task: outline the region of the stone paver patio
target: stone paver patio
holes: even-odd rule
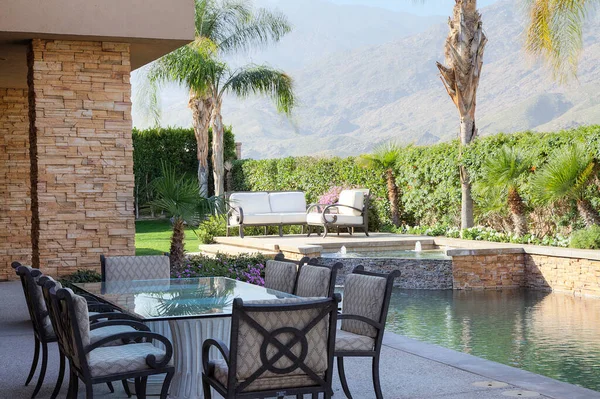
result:
[[[600,393],[557,381],[534,374],[433,345],[421,343],[389,332],[384,340],[381,363],[382,387],[385,398],[395,399],[406,398],[491,399],[513,397],[527,397],[528,393],[538,392],[534,397],[545,398],[585,399],[600,398]],[[27,387],[23,385],[33,354],[33,337],[20,282],[0,282],[0,397],[13,399],[30,398],[34,383]],[[356,399],[374,398],[370,374],[370,362],[365,359],[348,359],[346,368],[351,391]],[[50,344],[49,366],[44,385],[37,397],[41,399],[49,398],[57,375],[58,352],[55,344]],[[115,384],[116,393],[111,394],[105,385],[97,385],[94,389],[95,397],[116,399],[127,398],[119,384]],[[486,381],[497,381],[509,384],[496,389],[472,384]],[[335,398],[345,398],[336,375],[334,382]],[[60,395],[66,396],[66,381]],[[80,390],[80,398],[84,396]]]

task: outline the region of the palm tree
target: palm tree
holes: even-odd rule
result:
[[[588,227],[593,225],[600,224],[599,216],[585,195],[586,189],[597,176],[597,162],[593,155],[588,151],[583,143],[574,143],[555,151],[546,165],[537,172],[532,182],[533,192],[536,198],[543,203],[550,203],[562,200],[575,201],[578,212]]]
[[[204,196],[208,196],[208,130],[211,124],[217,128],[213,142],[213,158],[218,163],[214,164],[216,193],[222,194],[223,167],[222,162],[223,134],[221,112],[222,97],[213,86],[216,77],[224,74],[235,75],[224,62],[217,60],[222,56],[279,41],[291,28],[285,16],[262,9],[254,10],[250,0],[195,0],[195,18],[196,40],[192,43],[177,50],[161,58],[151,66],[148,76],[149,89],[148,98],[150,102],[147,106],[155,112],[155,120],[159,120],[157,94],[158,85],[168,82],[175,82],[187,88],[190,92],[188,105],[192,111],[193,125],[197,143],[198,179],[201,192]],[[264,94],[269,92],[269,88],[277,83],[263,81],[250,82],[255,85],[250,91]],[[271,77],[281,80],[282,73],[264,66],[264,70],[272,72]],[[291,94],[291,78],[288,90]],[[241,70],[247,71],[249,66]]]
[[[152,188],[154,192],[154,200],[150,202],[150,206],[167,214],[172,219],[172,233],[170,249],[170,260],[172,268],[179,268],[185,261],[184,239],[185,235],[185,224],[196,225],[204,218],[212,213],[216,207],[215,200],[200,196],[198,183],[196,179],[178,173],[174,167],[162,162],[161,167],[161,176],[152,181]]]
[[[438,62],[437,66],[441,74],[442,81],[449,95],[457,108],[460,119],[460,145],[465,146],[470,144],[478,134],[475,122],[476,96],[482,67],[484,50],[487,40],[482,28],[481,16],[477,9],[476,0],[456,0],[452,16],[449,20],[450,31],[445,43],[445,66]],[[465,166],[461,165],[459,169],[462,195],[461,210],[461,229],[473,227],[473,204],[470,177]]]
[[[514,234],[521,236],[527,233],[527,217],[525,213],[525,207],[523,199],[519,191],[522,176],[529,171],[528,161],[522,151],[508,146],[504,146],[484,163],[481,173],[483,178],[478,182],[478,186],[479,191],[488,192],[492,192],[506,204],[507,202],[512,217]]]
[[[399,160],[401,153],[401,147],[393,143],[389,143],[378,147],[372,154],[363,154],[356,159],[357,164],[362,167],[372,169],[383,169],[387,183],[388,198],[390,203],[393,224],[397,227],[400,225],[399,195],[398,188],[396,183],[395,168]]]

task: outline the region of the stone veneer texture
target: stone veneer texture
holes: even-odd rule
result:
[[[526,279],[525,270],[525,254],[499,254],[464,256],[454,256],[452,261],[453,263],[453,285],[454,289],[486,289],[509,288],[516,288],[525,286]]]
[[[32,200],[32,223],[33,265],[50,274],[63,275],[81,268],[99,268],[99,255],[103,253],[114,255],[134,255],[134,226],[133,192],[134,184],[131,128],[130,48],[128,44],[108,42],[66,41],[33,39],[28,57],[29,71],[29,86]]]
[[[10,265],[14,259],[26,263],[31,262],[31,212],[29,171],[30,167],[29,156],[29,132],[27,91],[22,89],[6,89],[0,88],[0,280],[15,279],[16,275]]]
[[[526,286],[530,288],[542,290],[549,290],[572,293],[579,296],[591,296],[600,297],[600,261],[574,258],[565,258],[550,256],[528,254],[525,257],[525,267],[527,278]]]

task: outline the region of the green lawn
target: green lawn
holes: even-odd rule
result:
[[[136,221],[136,255],[154,255],[169,252],[170,247],[171,229],[171,223],[167,220],[151,220],[147,221]],[[186,234],[185,247],[188,252],[198,252],[198,248],[199,242],[195,234],[191,228],[186,228]]]

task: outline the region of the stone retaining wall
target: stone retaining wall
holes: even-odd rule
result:
[[[395,280],[394,286],[407,289],[452,289],[452,260],[416,259],[380,258],[343,258],[345,259],[325,258],[320,257],[319,263],[327,265],[332,265],[340,261],[344,266],[339,272],[336,284],[343,285],[346,275],[352,272],[355,267],[359,265],[363,265],[367,271],[386,272],[397,270],[401,271],[401,277]]]
[[[547,290],[572,293],[579,296],[591,296],[600,297],[600,260],[595,260],[572,258],[568,258],[540,255],[527,254],[525,257],[526,287],[534,289]]]

